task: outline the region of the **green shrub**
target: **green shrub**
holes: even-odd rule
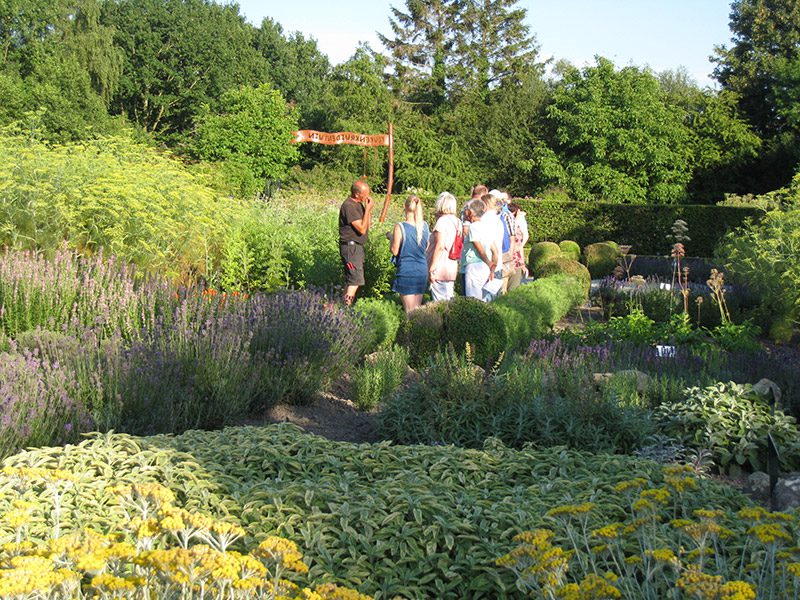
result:
[[[473,298],[460,296],[452,299],[448,304],[444,316],[443,340],[444,344],[450,344],[460,354],[469,344],[475,364],[489,369],[498,359],[507,346],[507,335],[504,322],[493,306]]]
[[[607,242],[600,242],[586,246],[583,251],[584,260],[592,278],[597,279],[610,275],[617,265],[617,259],[620,255],[619,250]]]
[[[392,301],[369,298],[364,298],[357,301],[354,305],[354,310],[364,316],[365,320],[364,324],[366,341],[365,353],[369,354],[376,351],[391,348],[395,342],[399,328],[404,317],[401,307]]]
[[[3,227],[0,233],[0,244],[52,253],[66,241],[69,248],[90,254],[101,248],[123,261],[133,263],[143,270],[157,271],[170,279],[183,280],[199,275],[208,276],[208,267],[215,257],[218,246],[226,235],[233,217],[243,206],[238,201],[218,196],[207,178],[195,174],[168,153],[159,151],[124,136],[100,138],[77,143],[51,146],[36,141],[29,135],[9,135],[0,131],[0,159],[3,196]]]
[[[539,269],[550,259],[561,255],[561,250],[557,243],[551,242],[538,242],[532,246],[529,256],[529,261],[528,265],[530,271],[533,275],[538,277]]]
[[[532,339],[541,337],[551,330],[553,326],[571,310],[586,300],[583,284],[575,278],[563,275],[542,278],[521,286],[495,300],[492,305],[502,317],[506,326],[509,349],[520,350],[526,348]]]
[[[575,242],[571,240],[564,240],[559,243],[559,248],[561,249],[562,253],[566,255],[571,259],[576,261],[580,261],[581,250],[579,245]]]
[[[787,212],[773,211],[767,214],[760,223],[749,222],[742,228],[726,236],[717,253],[731,281],[744,284],[759,296],[760,305],[758,315],[767,327],[774,321],[787,319],[796,324],[800,323],[800,209]]]
[[[544,263],[540,269],[538,277],[545,278],[555,275],[564,275],[572,277],[576,279],[582,284],[584,296],[588,297],[591,285],[591,276],[587,267],[576,260],[563,256],[557,256]]]
[[[507,346],[506,328],[503,320],[493,306],[473,298],[458,296],[448,302],[430,303],[410,313],[398,332],[398,343],[408,348],[410,355],[410,364],[415,368],[424,366],[434,353],[450,345],[459,353],[464,353],[468,344],[472,358],[476,364],[489,367],[496,361]]]
[[[427,304],[408,314],[401,324],[397,334],[397,342],[409,350],[409,364],[413,367],[417,368],[427,363],[428,359],[439,349],[444,322],[444,313],[447,307],[447,303],[440,302]]]
[[[373,357],[368,357],[364,365],[357,369],[354,375],[355,403],[360,410],[370,410],[389,399],[401,384],[407,368],[409,355],[405,348],[398,346],[392,348],[381,350]]]
[[[754,470],[765,470],[767,463],[767,436],[772,435],[778,448],[781,470],[791,471],[800,466],[800,440],[795,419],[786,415],[778,408],[773,416],[768,402],[754,393],[751,384],[716,383],[704,389],[695,387],[688,389],[682,401],[660,407],[655,413],[665,433],[674,437],[695,450],[709,449],[721,471],[735,473],[741,469]]]
[[[449,350],[435,355],[419,380],[397,394],[382,406],[380,418],[382,434],[395,442],[409,444],[449,443],[470,447],[481,447],[487,438],[496,437],[509,446],[520,447],[529,442],[539,447],[566,446],[594,452],[629,452],[641,445],[655,430],[650,421],[649,412],[637,406],[638,396],[630,391],[628,382],[617,382],[600,393],[589,387],[563,397],[552,395],[553,389],[544,383],[546,376],[541,366],[533,359],[513,359],[498,373],[488,373]]]

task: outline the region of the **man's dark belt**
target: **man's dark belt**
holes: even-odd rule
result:
[[[340,245],[362,245],[357,242],[352,240],[344,242],[340,242]]]

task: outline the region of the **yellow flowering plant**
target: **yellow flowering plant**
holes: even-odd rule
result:
[[[60,510],[18,498],[11,503],[12,508],[0,517],[0,600],[86,599],[243,600],[367,600],[371,597],[333,584],[323,584],[313,588],[301,587],[288,578],[294,573],[307,574],[308,567],[295,543],[276,536],[269,536],[248,554],[229,549],[244,537],[244,530],[237,524],[217,519],[176,506],[174,493],[160,484],[145,482],[107,487],[106,497],[117,501],[119,520],[111,532],[103,533],[87,528],[64,535],[59,535]],[[14,479],[19,494],[28,486],[43,486],[52,493],[39,497],[57,504],[61,499],[57,486],[77,480],[72,474],[43,469],[6,469],[4,474]],[[40,540],[24,540],[28,523],[36,511],[47,513],[52,519],[51,537]]]
[[[513,570],[517,577],[517,586],[532,597],[557,599],[663,598],[676,596],[709,600],[746,600],[800,597],[800,528],[793,514],[768,511],[760,507],[746,507],[736,512],[718,509],[683,509],[680,495],[696,489],[699,483],[683,467],[668,467],[663,470],[664,485],[655,485],[640,478],[618,483],[614,490],[628,495],[629,507],[620,521],[608,522],[594,518],[596,503],[569,504],[552,508],[546,515],[556,524],[553,528],[520,533],[513,539],[518,545],[496,561],[496,565]]]

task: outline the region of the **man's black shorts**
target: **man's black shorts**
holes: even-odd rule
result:
[[[345,281],[347,286],[361,286],[365,284],[364,273],[364,258],[365,254],[363,245],[354,243],[352,244],[340,244],[340,254],[344,268],[345,274]]]

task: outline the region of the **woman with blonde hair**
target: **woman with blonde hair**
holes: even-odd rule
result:
[[[450,258],[451,251],[456,243],[456,238],[462,235],[462,221],[456,216],[457,208],[457,200],[450,192],[442,192],[438,197],[436,203],[436,212],[437,220],[430,238],[427,255],[428,263],[428,273],[432,298],[435,301],[452,299],[454,292],[454,283],[458,273],[458,259]]]
[[[392,289],[400,295],[404,308],[407,314],[422,305],[422,298],[427,285],[428,275],[426,256],[430,233],[422,214],[422,204],[418,196],[410,195],[404,203],[405,221],[396,224],[392,233],[390,249],[397,266],[397,270]]]

